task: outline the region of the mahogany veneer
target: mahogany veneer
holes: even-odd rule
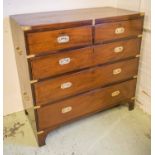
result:
[[[141,42],[143,27],[144,14],[143,13],[107,7],[102,8],[96,8],[61,11],[16,15],[10,17],[18,71],[20,79],[20,83],[23,102],[25,109],[25,113],[28,117],[32,125],[36,137],[40,146],[45,144],[45,140],[48,133],[54,129],[59,127],[64,124],[68,123],[120,104],[129,103],[129,110],[133,110],[134,106],[135,93]]]

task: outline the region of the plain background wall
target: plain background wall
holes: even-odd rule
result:
[[[106,6],[110,6],[127,9],[139,11],[145,11],[146,14],[144,26],[147,30],[143,34],[143,39],[141,52],[140,65],[136,98],[137,96],[137,104],[145,111],[149,113],[151,108],[150,101],[150,84],[151,86],[150,79],[150,70],[151,66],[150,63],[151,59],[150,46],[150,29],[151,31],[150,24],[150,0],[133,0],[135,1],[127,0],[80,0],[76,1],[70,0],[43,0],[45,1],[37,0],[5,0],[4,3],[4,115],[12,113],[23,110],[22,101],[20,93],[20,89],[19,82],[16,65],[13,46],[10,27],[8,17],[9,15],[25,13],[38,12],[72,9],[81,8],[97,7]]]
[[[18,76],[15,59],[13,45],[11,34],[10,26],[8,17],[9,15],[25,13],[38,12],[50,11],[57,10],[63,10],[70,9],[83,8],[96,7],[107,6],[111,6],[115,7],[116,5],[116,0],[78,0],[76,1],[70,0],[22,0],[5,0],[4,3],[4,115],[8,115],[8,114],[23,110],[22,101],[20,93],[20,89]]]

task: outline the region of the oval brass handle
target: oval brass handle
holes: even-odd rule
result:
[[[59,64],[62,65],[69,64],[71,60],[70,58],[63,58],[59,60]]]
[[[115,29],[115,34],[121,34],[125,32],[125,28],[123,27],[119,27]]]
[[[71,82],[68,82],[61,84],[61,89],[65,89],[71,87],[72,85],[72,83]]]
[[[57,42],[61,44],[61,43],[65,43],[69,42],[70,39],[68,35],[61,35],[63,36],[59,36],[57,39]]]
[[[72,108],[71,106],[67,106],[69,107],[62,108],[61,112],[64,114],[69,112],[73,109]]]
[[[123,52],[124,47],[123,46],[119,46],[114,48],[114,52],[117,53]]]
[[[120,91],[118,90],[111,93],[112,98],[113,97],[118,96],[120,93]]]
[[[120,68],[116,68],[118,69],[114,69],[113,72],[114,75],[121,73],[122,69]]]

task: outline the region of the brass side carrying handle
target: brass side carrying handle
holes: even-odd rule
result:
[[[120,93],[120,91],[118,90],[111,93],[112,98],[113,97],[118,96]]]
[[[123,52],[124,48],[123,46],[119,46],[114,48],[114,52],[117,53]]]
[[[17,45],[16,50],[19,55],[22,55],[23,51],[19,48],[21,47],[19,47]]]
[[[115,29],[115,34],[121,34],[125,32],[125,28],[123,27],[119,27]]]
[[[122,69],[120,68],[115,69],[113,71],[113,75],[116,75],[121,73],[122,71]]]
[[[29,101],[30,99],[30,98],[27,92],[23,92],[23,98],[25,101]]]
[[[61,84],[61,89],[66,89],[71,87],[72,85],[72,83],[71,82],[68,82]]]
[[[65,114],[66,113],[70,112],[72,109],[72,107],[71,106],[67,106],[69,107],[62,108],[61,113]]]
[[[57,42],[60,44],[69,42],[70,39],[68,35],[61,35],[63,36],[59,36],[57,39]]]
[[[62,67],[62,65],[69,64],[71,60],[70,58],[63,58],[59,60],[59,63]]]

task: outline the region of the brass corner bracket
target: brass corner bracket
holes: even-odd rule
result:
[[[31,80],[30,83],[31,84],[38,82],[38,80]]]
[[[43,129],[42,131],[38,131],[37,134],[38,135],[43,134],[44,133]]]
[[[131,100],[135,100],[137,98],[133,97],[132,96]]]
[[[30,26],[21,26],[21,28],[23,31],[27,31],[32,30],[32,27]]]
[[[34,106],[34,109],[38,109],[42,106]]]
[[[134,78],[135,79],[139,76],[136,75],[132,77]]]
[[[136,37],[140,38],[144,35],[140,34]]]
[[[141,11],[140,16],[144,16],[145,14],[146,13],[142,12]]]
[[[29,59],[35,57],[35,55],[27,55],[27,59]]]

